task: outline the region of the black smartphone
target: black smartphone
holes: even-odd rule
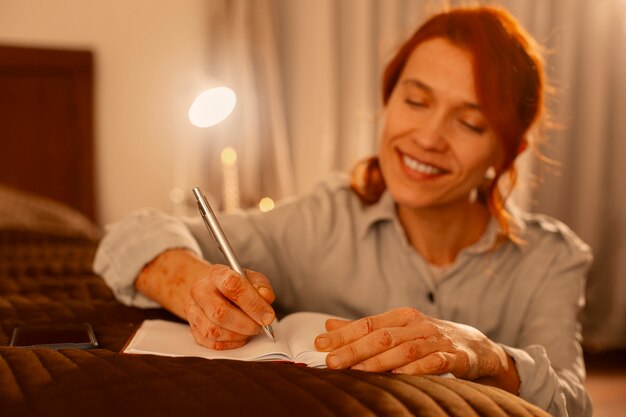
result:
[[[87,323],[71,323],[69,324],[55,324],[33,325],[21,326],[14,329],[10,343],[10,346],[17,347],[41,347],[53,349],[73,348],[82,349],[89,349],[98,347],[98,343],[91,325]]]

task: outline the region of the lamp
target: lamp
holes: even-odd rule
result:
[[[188,109],[188,117],[193,126],[205,128],[219,124],[229,116],[235,108],[237,101],[236,95],[230,88],[223,86],[209,88],[197,95]],[[187,179],[193,178],[193,185],[197,184],[198,177],[202,170],[198,168],[203,165],[202,152],[198,152],[191,143],[187,143],[180,148],[181,153],[177,166],[177,186],[170,191],[170,199],[174,204],[174,213],[181,215],[190,215],[197,214],[196,206],[194,198],[189,198],[188,188],[192,186]],[[239,178],[237,160],[237,154],[234,148],[227,146],[222,149],[220,156],[222,172],[222,202],[221,209],[226,212],[238,209],[240,205]],[[263,197],[259,203],[259,210],[268,212],[274,208],[274,201],[268,197]]]
[[[205,128],[217,125],[227,118],[233,111],[237,101],[235,93],[230,88],[223,86],[206,89],[196,96],[188,110],[188,118],[195,127]],[[203,164],[201,152],[191,143],[186,143],[180,151],[178,186],[170,191],[170,198],[174,205],[174,209],[177,214],[188,215],[194,213],[195,205],[192,198],[187,198],[190,185],[188,178],[193,178],[192,183],[197,185],[198,177],[203,172],[200,168]],[[222,186],[222,210],[229,211],[239,207],[239,184],[236,151],[230,147],[225,147],[221,154],[223,179]]]
[[[236,104],[236,95],[229,87],[216,87],[207,89],[201,93],[195,98],[190,107],[188,113],[188,117],[192,124],[198,127],[204,128],[216,125],[228,117],[233,110]]]

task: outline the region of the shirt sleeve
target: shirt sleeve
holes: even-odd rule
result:
[[[567,232],[553,234],[549,245],[540,249],[553,251],[552,262],[540,284],[535,290],[532,300],[524,317],[524,322],[517,347],[502,346],[514,360],[521,380],[520,396],[555,416],[583,417],[592,416],[591,402],[584,386],[585,370],[581,345],[581,327],[578,321],[579,314],[584,304],[585,277],[591,263],[592,257],[588,247]]]
[[[160,306],[156,302],[136,291],[134,284],[135,280],[145,265],[167,249],[178,248],[186,248],[200,255],[202,250],[185,225],[182,219],[167,215],[154,209],[145,209],[133,213],[120,222],[109,227],[96,252],[94,260],[93,268],[105,281],[119,301],[127,305],[143,308],[154,308]]]
[[[221,225],[240,263],[245,268],[261,272],[268,277],[283,308],[298,308],[294,303],[309,270],[302,266],[314,263],[319,249],[320,236],[328,234],[335,224],[327,219],[335,219],[334,196],[337,190],[347,190],[347,182],[343,177],[334,176],[321,184],[311,193],[281,201],[273,210],[265,213],[258,210],[242,210],[229,213],[216,213]],[[133,284],[144,266],[166,250],[176,248],[187,248],[212,263],[226,263],[200,216],[188,217],[178,217],[166,214],[154,209],[145,209],[136,212],[109,228],[97,250],[94,262],[94,271],[102,276],[118,300],[127,305],[144,308],[159,307],[157,303],[138,292]]]

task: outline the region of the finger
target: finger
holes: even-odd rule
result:
[[[245,269],[246,273],[248,279],[253,286],[265,301],[270,304],[275,301],[275,294],[271,285],[266,276],[256,271],[249,270]]]
[[[327,319],[325,323],[325,327],[328,332],[336,330],[349,324],[353,322],[353,320],[333,319]],[[330,351],[331,349],[330,342],[328,338],[325,333],[316,337],[314,344],[318,351]]]
[[[232,332],[247,335],[255,335],[259,330],[259,325],[238,307],[225,298],[213,287],[201,283],[193,286],[190,292],[190,297],[189,304],[193,305],[187,308],[187,318],[190,323],[200,323],[202,327],[208,327],[210,322],[214,327],[223,328]],[[193,308],[194,304],[198,308]]]
[[[416,375],[441,375],[449,372],[452,373],[455,367],[455,355],[447,352],[434,352],[422,358],[395,369],[391,372],[398,373]]]
[[[325,323],[325,327],[327,331],[330,331],[338,329],[344,326],[353,322],[353,320],[333,319],[327,319]]]
[[[273,310],[269,303],[261,296],[247,278],[242,277],[234,271],[228,268],[223,268],[215,276],[215,284],[218,291],[227,299],[236,305],[247,315],[260,325],[269,325],[274,319],[275,315]]]
[[[246,343],[247,339],[242,340],[230,341],[220,341],[212,340],[204,338],[200,331],[196,328],[192,326],[191,328],[191,332],[195,340],[198,344],[213,350],[222,350],[231,349],[243,346]]]
[[[440,344],[433,337],[415,339],[414,336],[409,334],[404,340],[399,340],[390,348],[375,355],[372,355],[351,367],[354,369],[367,371],[384,372],[399,368],[440,350]]]
[[[321,351],[331,351],[359,339],[376,330],[384,328],[401,327],[414,320],[424,317],[419,311],[411,308],[398,308],[381,314],[365,317],[354,321],[341,327],[318,336],[315,341],[316,348]]]
[[[248,321],[252,322],[251,326],[251,331],[256,333],[249,334],[251,332],[243,333],[235,332],[220,326],[210,321],[202,309],[192,301],[187,303],[186,308],[187,316],[192,332],[197,340],[200,339],[207,341],[244,341],[253,334],[259,333],[259,326],[248,318]]]
[[[327,363],[328,367],[338,369],[347,368],[352,366],[377,357],[382,353],[387,351],[413,338],[414,334],[407,327],[397,327],[391,328],[379,329],[369,334],[364,337],[337,349],[331,352],[327,357]],[[383,370],[392,369],[396,367],[389,367]]]
[[[196,332],[198,336],[207,341],[215,341],[238,342],[245,341],[251,336],[232,332],[226,329],[218,327],[209,322],[206,322],[201,324],[197,323],[189,323],[193,333]]]

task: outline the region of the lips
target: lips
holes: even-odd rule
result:
[[[403,163],[409,170],[422,175],[431,176],[435,176],[444,174],[448,172],[448,171],[433,165],[415,159],[405,154],[401,153],[401,158]]]

